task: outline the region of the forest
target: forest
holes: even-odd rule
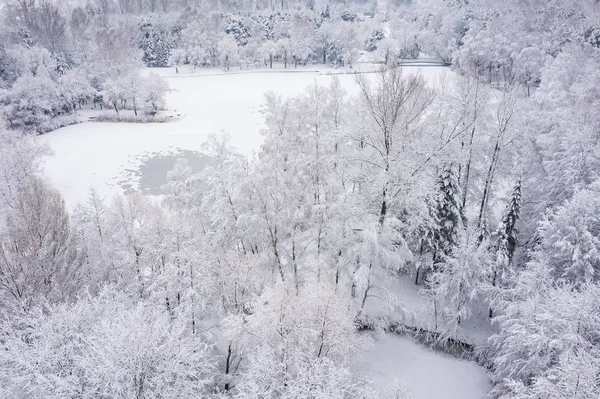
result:
[[[0,0],[0,398],[207,398],[422,399],[415,386],[431,384],[427,369],[417,381],[400,374],[388,385],[373,380],[359,363],[382,334],[410,337],[427,350],[477,364],[489,381],[483,396],[491,399],[600,398],[600,2],[594,0],[77,0]],[[99,125],[115,148],[123,145],[109,130],[152,129],[196,135],[209,162],[199,171],[183,156],[169,170],[157,196],[133,189],[112,195],[84,180],[87,200],[72,205],[58,179],[85,166],[61,159],[44,140],[73,128],[81,135]],[[259,73],[288,78],[318,71],[328,80],[314,80],[295,95],[261,90],[259,150],[250,156],[233,132],[182,128],[191,116],[173,108],[172,97],[193,78],[202,89],[185,96],[184,104],[213,96],[208,79],[258,79]],[[227,109],[227,102],[244,101],[245,92],[216,87],[226,119],[240,117]],[[52,156],[63,167],[49,179],[47,165]],[[448,387],[445,399],[461,398]],[[67,142],[70,153],[85,151]],[[431,77],[432,68],[446,72]]]

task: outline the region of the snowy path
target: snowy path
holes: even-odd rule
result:
[[[409,336],[399,336],[391,334],[374,334],[376,340],[374,346],[365,354],[362,362],[359,366],[359,372],[366,378],[370,379],[379,387],[388,385],[399,379],[409,388],[414,399],[483,399],[491,388],[486,370],[471,361],[463,360],[430,349],[418,343]]]

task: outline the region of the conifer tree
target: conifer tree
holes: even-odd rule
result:
[[[513,189],[509,203],[507,205],[506,210],[501,223],[498,229],[499,240],[503,241],[503,244],[506,248],[506,253],[509,263],[512,259],[516,246],[518,230],[517,229],[516,224],[519,219],[522,198],[521,179],[519,179]]]
[[[496,258],[493,266],[492,277],[492,286],[495,287],[499,284],[499,281],[508,269],[512,263],[512,260],[516,246],[518,230],[516,226],[518,219],[519,221],[522,196],[521,185],[521,179],[519,179],[514,188],[502,219],[497,231]],[[490,306],[489,317],[493,317],[493,311]]]
[[[437,252],[434,257],[434,264],[438,262],[441,256],[448,255],[451,253],[457,242],[457,237],[460,229],[463,225],[463,213],[461,195],[461,190],[457,177],[458,175],[453,165],[451,164],[445,166],[438,179],[438,185],[440,190],[438,204],[438,226],[435,239]]]

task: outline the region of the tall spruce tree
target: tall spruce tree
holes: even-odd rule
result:
[[[520,178],[515,185],[512,192],[511,197],[507,206],[498,230],[499,245],[502,241],[502,245],[505,249],[508,262],[511,262],[516,247],[518,230],[516,226],[518,219],[519,221],[522,196],[522,185]]]
[[[519,219],[522,197],[522,184],[520,178],[515,185],[500,224],[497,231],[496,257],[493,267],[492,282],[492,287],[497,287],[512,263],[512,260],[516,246],[518,231],[516,225]],[[490,306],[489,318],[493,316],[493,311]]]
[[[435,238],[436,246],[437,251],[434,256],[434,264],[440,261],[442,256],[450,255],[457,243],[459,230],[464,225],[463,216],[461,189],[458,180],[458,174],[453,164],[445,165],[438,179],[439,194],[437,216],[438,226]]]

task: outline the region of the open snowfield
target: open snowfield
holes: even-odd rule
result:
[[[225,131],[232,136],[232,144],[249,157],[259,150],[262,142],[260,131],[262,124],[261,106],[264,102],[264,92],[273,91],[284,96],[298,95],[314,82],[327,86],[331,81],[333,72],[338,75],[343,86],[351,96],[358,90],[352,74],[343,74],[344,70],[317,66],[283,70],[280,66],[275,66],[281,69],[225,72],[219,69],[199,70],[192,74],[188,68],[181,68],[177,75],[173,68],[156,70],[167,79],[171,89],[167,97],[168,108],[182,115],[181,119],[170,123],[148,124],[106,123],[87,122],[62,128],[41,136],[40,140],[48,143],[54,154],[46,159],[45,173],[62,193],[69,208],[87,199],[90,187],[94,187],[100,194],[108,199],[114,194],[132,187],[139,187],[140,178],[139,169],[143,162],[159,154],[173,153],[180,150],[201,151],[201,145],[209,135]],[[436,67],[406,67],[406,72],[421,73],[428,82],[436,82],[440,77],[449,73],[448,69]],[[159,169],[154,172],[165,175],[167,170]]]
[[[393,383],[397,379],[402,381],[415,399],[482,399],[491,388],[486,371],[471,361],[461,360],[445,354],[437,352],[417,343],[412,337],[390,334],[375,334],[375,345],[366,353],[361,366],[361,372],[365,378],[372,380],[377,386],[386,386]]]

